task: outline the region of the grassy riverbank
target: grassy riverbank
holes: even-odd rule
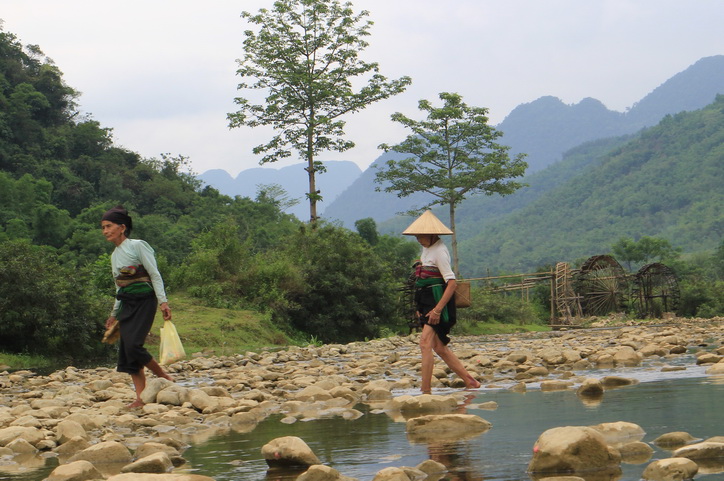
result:
[[[255,311],[222,309],[199,306],[191,298],[180,295],[171,295],[170,300],[174,323],[183,342],[187,355],[198,353],[221,356],[273,348],[281,348],[292,345],[306,345],[316,343],[316,339],[312,337],[306,338],[284,332],[272,323],[269,316]],[[550,330],[547,326],[539,324],[527,325],[492,323],[471,323],[462,321],[453,329],[453,335],[481,335]],[[9,369],[47,369],[58,365],[59,361],[34,355],[0,353],[0,370]],[[159,313],[145,345],[153,355],[158,355],[159,329],[164,323]],[[383,329],[387,335],[407,334],[408,330],[403,322],[399,326]]]

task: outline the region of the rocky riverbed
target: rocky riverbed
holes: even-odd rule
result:
[[[249,432],[270,415],[279,415],[283,424],[334,416],[351,420],[363,415],[356,407],[361,403],[405,423],[408,435],[417,440],[472,437],[495,427],[478,416],[456,412],[465,397],[464,383],[437,360],[432,395],[419,395],[419,355],[416,335],[340,345],[296,347],[275,351],[249,352],[233,356],[199,356],[168,366],[176,382],[150,378],[142,397],[146,405],[136,409],[125,408],[135,397],[129,377],[110,368],[82,369],[71,367],[43,376],[30,371],[0,372],[0,474],[26,473],[46,465],[48,458],[56,458],[58,466],[47,476],[47,481],[122,480],[200,481],[213,479],[202,474],[191,474],[183,453],[190,445],[229,431]],[[707,376],[724,376],[724,318],[708,319],[674,319],[664,324],[491,336],[480,338],[453,337],[452,348],[485,389],[528,390],[571,390],[588,403],[601,399],[608,390],[638,381],[615,373],[617,369],[650,364],[663,372],[687,369],[686,361],[705,368]],[[588,427],[561,427],[560,431],[541,433],[528,467],[537,479],[587,466],[608,472],[629,455],[645,456],[647,444],[635,439],[638,427],[624,422]],[[711,472],[724,463],[724,426],[719,437],[700,441],[679,432],[671,460],[658,460],[647,467],[646,479],[668,479],[672,472]],[[321,463],[301,439],[284,436],[258,452],[272,469],[296,467],[302,480],[350,479]],[[445,466],[432,461],[413,467],[382,469],[374,480],[435,480],[444,476]],[[596,377],[586,372],[608,368],[611,375]],[[584,460],[581,446],[587,446]]]

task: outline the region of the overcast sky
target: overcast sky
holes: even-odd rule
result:
[[[381,73],[392,79],[408,74],[414,81],[405,93],[378,103],[347,118],[346,133],[358,146],[349,152],[324,154],[322,160],[352,160],[364,170],[380,153],[376,145],[401,141],[407,133],[388,119],[396,111],[421,119],[416,103],[421,99],[435,100],[441,91],[459,92],[469,105],[488,107],[492,125],[501,122],[516,106],[550,94],[572,105],[589,96],[600,100],[610,109],[623,111],[672,76],[704,57],[724,54],[724,0],[354,0],[355,10],[368,10],[375,25],[362,59],[380,63]],[[0,17],[5,31],[17,35],[23,44],[37,44],[60,68],[68,85],[81,92],[80,109],[113,131],[116,144],[151,158],[163,153],[188,156],[196,173],[220,167],[236,177],[240,170],[259,166],[250,149],[270,138],[269,131],[245,128],[227,129],[226,113],[236,110],[232,100],[237,94],[236,59],[242,56],[244,22],[239,13],[272,7],[272,0],[0,0]],[[296,160],[271,165],[278,168]]]

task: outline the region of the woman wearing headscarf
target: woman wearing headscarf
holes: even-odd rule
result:
[[[481,384],[467,371],[457,356],[447,346],[450,341],[448,335],[456,320],[455,295],[456,283],[455,275],[451,267],[449,251],[439,236],[453,234],[431,211],[426,211],[403,232],[404,235],[414,235],[422,247],[421,257],[415,268],[415,303],[422,330],[419,343],[421,351],[421,390],[423,394],[430,394],[434,361],[433,351],[462,379],[467,389],[477,389]]]
[[[160,307],[164,320],[171,320],[171,311],[166,296],[163,281],[157,266],[154,251],[146,241],[129,238],[132,227],[132,219],[125,208],[117,206],[104,213],[101,222],[102,233],[107,240],[116,246],[111,256],[112,273],[116,286],[116,299],[110,316],[105,323],[108,329],[117,319],[120,329],[120,341],[117,371],[129,373],[133,381],[136,393],[136,400],[127,407],[132,408],[139,407],[144,404],[140,396],[146,385],[145,367],[162,379],[173,380],[144,347],[145,340],[152,327],[157,307]]]

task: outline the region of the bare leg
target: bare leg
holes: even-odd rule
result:
[[[422,378],[421,385],[421,390],[423,394],[427,394],[431,393],[431,383],[434,364],[434,359],[433,350],[434,342],[438,339],[436,334],[430,325],[424,325],[422,331],[419,343],[421,351],[421,374]]]
[[[146,366],[152,373],[158,377],[166,379],[173,382],[173,378],[167,373],[163,369],[157,362],[155,359],[152,359]]]
[[[474,378],[470,374],[465,368],[462,363],[452,350],[442,343],[438,337],[434,336],[432,348],[448,366],[464,381],[466,388],[471,389],[476,389],[482,385]]]
[[[142,407],[144,403],[141,399],[141,394],[145,388],[146,382],[145,371],[143,367],[136,373],[131,375],[134,385],[136,393],[136,400],[132,403],[127,406],[130,408]]]

